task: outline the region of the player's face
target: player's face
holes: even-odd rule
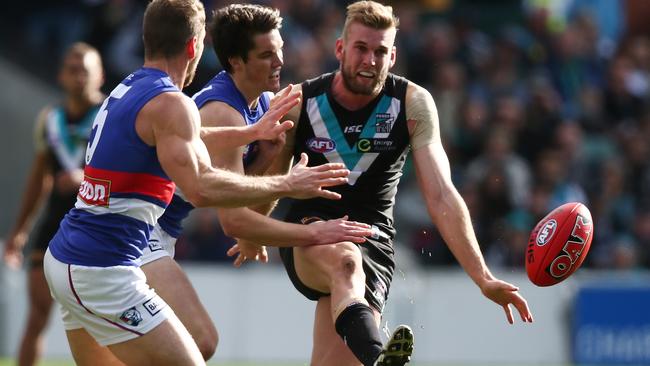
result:
[[[184,87],[187,87],[193,81],[199,61],[200,61],[204,48],[204,40],[206,33],[203,29],[197,38],[195,56],[192,60],[189,65],[184,84]]]
[[[395,28],[383,30],[374,29],[359,23],[353,23],[348,26],[346,38],[337,40],[336,49],[336,55],[340,63],[340,69],[345,87],[353,93],[365,95],[376,95],[381,91],[389,70],[394,64],[396,52],[394,45],[396,32]]]
[[[268,33],[255,35],[253,39],[255,45],[253,49],[248,52],[248,58],[242,70],[246,79],[252,84],[260,86],[260,92],[265,91],[271,91],[276,92],[280,90],[280,72],[283,65],[283,41],[278,29],[275,29]]]
[[[90,52],[85,53],[73,52],[66,56],[59,74],[59,82],[67,94],[78,99],[90,95],[99,90],[103,82],[103,70],[101,65],[101,61],[98,54]]]

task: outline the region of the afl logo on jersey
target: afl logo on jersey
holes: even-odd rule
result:
[[[307,141],[307,147],[312,151],[318,153],[325,153],[330,152],[336,149],[336,143],[332,140],[328,138],[318,137],[314,137]]]

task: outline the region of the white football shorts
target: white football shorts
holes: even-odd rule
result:
[[[139,261],[141,266],[167,256],[174,258],[175,250],[176,238],[170,235],[160,227],[160,225],[156,224],[150,236],[149,244],[143,249],[143,254]]]
[[[146,276],[139,267],[131,266],[93,267],[66,264],[58,260],[47,250],[44,259],[44,271],[52,296],[61,306],[61,312],[65,329],[69,330],[83,328],[102,346],[124,342],[145,334],[152,330],[173,314],[173,310],[146,284]]]

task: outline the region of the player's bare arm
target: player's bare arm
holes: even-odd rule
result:
[[[225,103],[217,101],[213,101],[206,104],[200,110],[202,124],[201,133],[201,138],[210,149],[229,150],[246,145],[257,140],[273,140],[293,126],[293,122],[289,121],[278,122],[290,109],[299,104],[301,96],[300,92],[291,92],[291,85],[274,97],[269,109],[259,121],[251,126],[247,126],[241,114],[233,108]]]
[[[424,197],[428,211],[448,246],[463,268],[479,287],[484,295],[503,307],[509,323],[513,323],[513,316],[508,304],[513,304],[520,314],[522,321],[531,323],[533,319],[525,299],[519,294],[516,286],[497,279],[490,272],[481,253],[472,225],[469,212],[463,199],[456,189],[451,179],[449,162],[440,139],[438,117],[433,99],[428,91],[414,84],[410,84],[407,92],[406,107],[416,172],[419,185]]]
[[[49,169],[49,156],[44,146],[45,144],[43,136],[45,127],[45,119],[47,114],[51,111],[51,107],[46,107],[38,115],[35,129],[36,145],[36,153],[32,162],[25,187],[26,187],[22,197],[19,211],[14,225],[6,239],[3,256],[5,263],[12,268],[19,269],[23,259],[22,250],[29,236],[28,232],[35,214],[45,198],[53,187],[53,182],[52,175]]]
[[[365,241],[364,237],[373,234],[370,226],[366,224],[347,220],[347,216],[337,219],[319,222],[311,225],[302,225],[283,222],[258,213],[251,210],[241,209],[232,209],[226,219],[228,223],[221,222],[226,235],[251,242],[260,243],[278,247],[293,247],[330,244],[334,242],[349,241],[361,244]],[[226,217],[220,211],[220,217]]]
[[[164,170],[184,192],[191,203],[198,207],[215,206],[233,207],[257,204],[270,201],[285,196],[298,198],[319,197],[335,199],[340,195],[322,188],[345,183],[349,172],[340,164],[330,164],[308,169],[306,157],[287,176],[257,177],[253,178],[222,170],[212,168],[207,149],[199,137],[200,125],[199,113],[191,99],[180,93],[163,93],[153,99],[142,108],[136,122],[136,129],[140,137],[148,144],[156,146],[158,157]],[[185,108],[174,107],[180,104]]]

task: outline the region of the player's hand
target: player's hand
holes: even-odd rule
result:
[[[502,306],[506,314],[507,319],[510,324],[514,323],[513,315],[509,305],[511,304],[516,308],[523,322],[533,322],[533,316],[528,306],[527,302],[520,294],[517,287],[509,283],[496,279],[489,279],[480,287],[483,295],[498,304]]]
[[[55,175],[54,185],[54,189],[58,192],[62,194],[67,194],[72,193],[78,191],[84,176],[83,169],[72,169],[74,170],[62,171]]]
[[[269,110],[264,114],[262,118],[250,127],[255,131],[256,140],[272,140],[276,139],[282,134],[294,126],[294,122],[288,120],[281,122],[278,121],[295,106],[300,102],[302,94],[301,91],[295,92],[291,92],[292,86],[290,85],[275,96],[271,102]]]
[[[370,225],[364,223],[353,221],[348,221],[348,217],[347,215],[341,218],[324,221],[316,221],[309,225],[317,231],[315,236],[317,239],[314,245],[323,245],[347,241],[358,243],[362,243],[366,241],[365,238],[372,235],[372,229]]]
[[[259,261],[263,263],[268,263],[268,254],[265,246],[257,244],[243,240],[238,240],[236,244],[231,247],[227,252],[227,255],[231,257],[237,255],[233,263],[234,266],[238,268],[247,260]]]
[[[25,243],[27,239],[27,233],[19,233],[11,236],[6,240],[4,248],[3,259],[7,266],[13,269],[19,269],[23,262],[23,257],[22,250]]]
[[[323,188],[347,183],[349,173],[344,164],[338,163],[330,163],[312,167],[307,167],[308,159],[307,154],[302,153],[300,161],[294,166],[286,177],[286,182],[289,187],[289,191],[288,196],[293,198],[304,199],[318,197],[329,199],[341,199],[340,194],[323,189]]]

